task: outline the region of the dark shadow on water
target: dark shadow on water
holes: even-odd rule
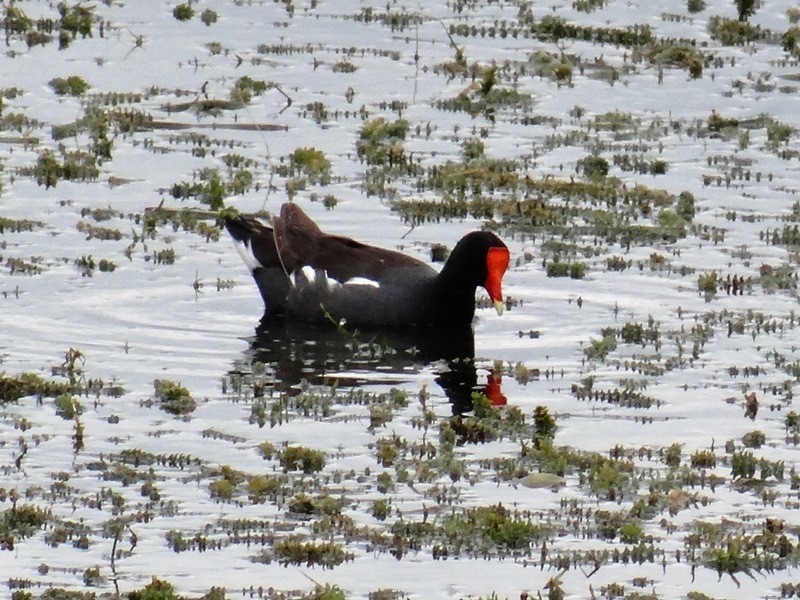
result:
[[[424,328],[374,328],[358,330],[343,330],[332,324],[317,324],[273,318],[259,324],[249,352],[252,362],[265,364],[273,371],[275,388],[289,394],[299,393],[298,385],[304,380],[312,384],[333,384],[342,371],[349,375],[339,382],[350,388],[372,383],[399,385],[408,382],[414,374],[429,366],[437,375],[436,380],[452,403],[454,414],[471,410],[473,391],[483,391],[494,404],[506,404],[500,388],[500,378],[490,374],[486,384],[479,386],[474,357],[474,335],[471,327],[443,330]]]

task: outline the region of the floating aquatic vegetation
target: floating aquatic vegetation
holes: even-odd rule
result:
[[[48,83],[57,95],[82,96],[89,88],[88,84],[82,77],[73,75],[66,78],[54,78]]]
[[[94,14],[94,7],[85,6],[78,3],[70,7],[65,1],[54,7],[58,12],[58,17],[43,16],[34,21],[21,9],[14,7],[6,8],[2,23],[7,42],[14,38],[23,38],[29,47],[50,43],[54,38],[53,33],[58,32],[59,49],[66,49],[80,34],[81,38],[92,37],[96,24],[101,36],[103,31],[103,22]]]
[[[357,71],[357,67],[353,63],[348,60],[341,60],[332,65],[332,71],[335,73],[353,73]]]
[[[194,15],[194,10],[190,3],[183,3],[176,5],[173,9],[173,15],[176,20],[181,21],[188,21],[192,19]]]
[[[116,268],[116,264],[112,261],[108,259],[101,259],[97,261],[90,255],[84,255],[74,260],[75,264],[81,272],[81,275],[85,277],[92,277],[95,270],[99,270],[101,272],[113,272]]]
[[[586,265],[580,262],[570,263],[553,261],[546,264],[546,272],[548,277],[569,277],[573,279],[581,279],[584,277],[586,270]]]
[[[253,95],[258,96],[266,92],[269,86],[264,80],[255,80],[246,75],[237,79],[230,94],[231,101],[246,104],[250,102]]]
[[[408,12],[404,9],[393,11],[387,6],[386,12],[380,12],[372,7],[363,7],[360,12],[350,18],[368,24],[374,22],[387,26],[393,32],[397,31],[401,32],[414,26],[420,25],[423,21],[422,17],[419,13]]]
[[[155,397],[159,402],[160,408],[165,411],[178,416],[182,416],[190,414],[196,409],[197,403],[192,397],[187,388],[176,382],[164,379],[157,379],[153,381]]]
[[[648,59],[652,64],[671,66],[688,69],[687,70],[692,78],[701,78],[703,74],[704,65],[707,59],[701,51],[692,42],[688,41],[677,42],[670,40],[660,40],[649,48],[646,53]]]
[[[737,20],[712,15],[708,22],[708,28],[712,38],[718,40],[724,45],[741,45],[758,41],[768,40],[777,36],[772,31],[750,23],[743,19]]]
[[[548,526],[535,522],[531,517],[512,512],[499,504],[497,505],[463,510],[443,519],[441,530],[447,540],[441,544],[433,551],[442,558],[452,555],[458,556],[463,554],[477,556],[483,552],[486,545],[494,545],[501,554],[530,551],[547,536]]]
[[[278,458],[285,471],[294,470],[300,470],[307,474],[311,474],[322,470],[325,465],[325,454],[317,450],[301,446],[288,446],[281,451]]]
[[[382,118],[377,118],[366,122],[362,127],[356,147],[358,156],[369,165],[384,165],[393,166],[402,163],[404,159],[403,143],[409,128],[409,122],[403,119],[398,119],[392,122],[388,122]]]
[[[305,176],[311,184],[318,185],[326,185],[330,183],[331,179],[331,165],[330,161],[323,152],[315,148],[297,148],[289,157],[289,161],[288,165],[282,165],[277,167],[276,171],[278,175],[285,177],[293,177],[299,175]]]
[[[9,376],[4,373],[0,373],[0,398],[4,402],[15,402],[24,397],[29,396],[35,396],[39,398],[50,396],[56,396],[70,392],[70,386],[64,382],[50,381],[46,380],[34,373],[27,372],[14,376]]]
[[[23,113],[17,112],[0,111],[0,131],[16,131],[20,133],[25,133],[38,128],[43,124],[38,121],[29,117]],[[32,139],[22,138],[19,141],[25,144],[36,141]]]
[[[85,221],[79,221],[76,227],[78,231],[86,234],[86,239],[89,240],[93,239],[108,240],[113,240],[117,241],[123,239],[123,234],[120,230],[98,226],[97,226]]]
[[[32,535],[52,519],[52,514],[48,511],[31,504],[21,504],[0,512],[0,551],[13,550],[16,542]]]
[[[203,237],[208,241],[217,241],[220,237],[220,227],[215,224],[209,224],[206,220],[212,220],[216,223],[219,214],[215,211],[186,207],[177,209],[161,206],[147,209],[143,215],[136,215],[136,221],[142,223],[143,229],[140,236],[134,236],[134,245],[143,239],[155,238],[158,227],[167,224],[171,226],[173,231],[183,230],[193,232]],[[183,188],[181,183],[175,185],[172,190],[190,189],[211,200],[217,198],[216,193],[218,189],[215,184],[212,188],[205,189],[201,184],[199,188]]]
[[[218,18],[218,13],[212,9],[204,9],[201,14],[200,17],[201,20],[205,25],[210,27],[213,24],[217,22]]]

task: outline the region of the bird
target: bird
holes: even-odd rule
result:
[[[510,261],[510,250],[497,235],[488,231],[474,231],[467,234],[456,244],[440,272],[418,259],[396,251],[362,243],[345,236],[326,234],[294,201],[281,205],[279,216],[273,216],[271,227],[248,215],[225,216],[225,225],[256,283],[265,304],[264,319],[285,318],[309,321],[332,321],[340,325],[392,327],[414,326],[447,328],[472,324],[475,312],[477,287],[484,287],[498,314],[503,314],[502,280]]]

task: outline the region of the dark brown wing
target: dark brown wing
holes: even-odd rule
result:
[[[332,277],[343,282],[355,277],[364,277],[380,282],[389,269],[400,267],[414,267],[427,266],[423,262],[398,252],[361,243],[347,237],[325,234],[295,203],[286,203],[281,208],[280,217],[273,219],[274,234],[277,245],[287,269],[309,265],[317,269],[323,269]]]

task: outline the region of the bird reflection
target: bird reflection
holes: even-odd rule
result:
[[[506,398],[502,393],[500,375],[490,372],[486,384],[479,385],[474,356],[474,335],[470,326],[444,330],[429,328],[377,328],[350,330],[331,324],[318,324],[278,318],[262,320],[248,352],[251,362],[264,364],[273,374],[275,389],[290,394],[299,393],[299,384],[305,380],[311,384],[333,384],[345,371],[347,384],[355,387],[372,383],[399,385],[407,383],[414,374],[431,365],[437,376],[435,381],[441,387],[452,404],[454,413],[458,414],[472,410],[472,392],[481,391],[496,405],[506,404]]]

